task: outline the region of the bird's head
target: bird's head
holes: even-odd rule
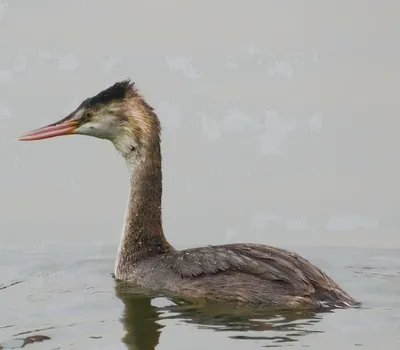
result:
[[[64,118],[59,121],[29,132],[18,138],[21,141],[27,141],[40,140],[58,136],[75,134],[86,135],[108,140],[112,142],[116,148],[125,158],[129,157],[133,154],[137,155],[145,151],[155,143],[159,142],[160,125],[158,119],[152,108],[146,103],[135,87],[134,83],[129,80],[125,80],[117,83],[82,102],[77,109]]]

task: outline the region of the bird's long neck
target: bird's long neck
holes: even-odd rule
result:
[[[162,180],[161,157],[159,137],[158,134],[153,143],[140,153],[132,154],[133,159],[128,159],[125,157],[132,174],[131,179],[129,199],[127,209],[124,226],[115,267],[115,273],[116,277],[123,276],[125,270],[131,270],[133,265],[142,260],[173,250],[169,243],[167,242],[163,233],[161,212],[162,190]]]

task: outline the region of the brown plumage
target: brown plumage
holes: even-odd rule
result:
[[[115,277],[120,280],[129,281],[147,289],[168,295],[184,297],[194,301],[199,300],[255,304],[285,308],[312,308],[353,306],[359,304],[322,271],[300,256],[285,250],[257,244],[232,244],[197,248],[180,251],[175,250],[167,241],[163,232],[161,216],[162,178],[160,140],[160,123],[152,107],[147,104],[132,82],[127,80],[115,84],[91,98],[86,99],[77,109],[64,119],[47,127],[38,129],[22,136],[20,140],[34,140],[74,133],[92,136],[109,140],[123,156],[132,174],[128,208],[115,266]]]

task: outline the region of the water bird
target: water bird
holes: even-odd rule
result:
[[[148,103],[131,80],[127,79],[116,83],[92,97],[86,99],[71,113],[59,121],[24,134],[17,140],[24,141],[40,140],[57,136],[77,134],[90,136],[110,141],[125,160],[131,175],[129,198],[123,229],[115,262],[114,275],[116,280],[129,282],[147,290],[167,295],[185,298],[193,301],[234,303],[291,309],[308,309],[349,307],[359,304],[326,274],[303,257],[287,250],[260,244],[244,243],[236,243],[177,250],[168,242],[163,232],[161,203],[162,195],[162,161],[160,143],[161,126],[155,111]]]

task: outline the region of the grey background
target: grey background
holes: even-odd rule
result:
[[[399,3],[395,1],[212,1],[96,1],[92,0],[44,1],[0,1],[0,254],[65,251],[63,260],[66,265],[74,251],[87,258],[91,249],[96,249],[100,257],[105,250],[113,257],[118,245],[128,192],[128,175],[123,161],[108,142],[81,136],[71,136],[23,144],[14,140],[20,134],[64,117],[84,99],[119,80],[131,77],[151,105],[155,107],[163,126],[162,146],[164,178],[163,219],[166,236],[177,248],[233,242],[257,242],[285,247],[400,248],[399,163],[399,114],[398,92],[400,69],[400,28],[398,23]],[[333,272],[340,254],[327,263],[312,253],[306,256]],[[113,263],[111,257],[103,271],[111,272]],[[210,343],[218,334],[208,333]],[[165,337],[175,328],[165,328]],[[15,257],[12,266],[23,262]],[[351,277],[345,274],[340,283]]]
[[[397,3],[368,1],[340,2],[296,2],[254,1],[234,4],[229,1],[196,4],[183,1],[132,1],[98,2],[86,1],[14,1],[1,6],[0,39],[1,46],[0,71],[1,230],[3,244],[36,244],[63,241],[73,244],[77,241],[116,243],[122,223],[128,184],[125,165],[108,142],[76,136],[25,144],[13,141],[21,133],[62,117],[84,99],[118,80],[131,77],[158,113],[163,124],[164,220],[166,234],[175,245],[182,246],[242,240],[281,244],[398,246],[399,212],[399,169],[397,140],[400,108],[397,102],[399,70]]]

